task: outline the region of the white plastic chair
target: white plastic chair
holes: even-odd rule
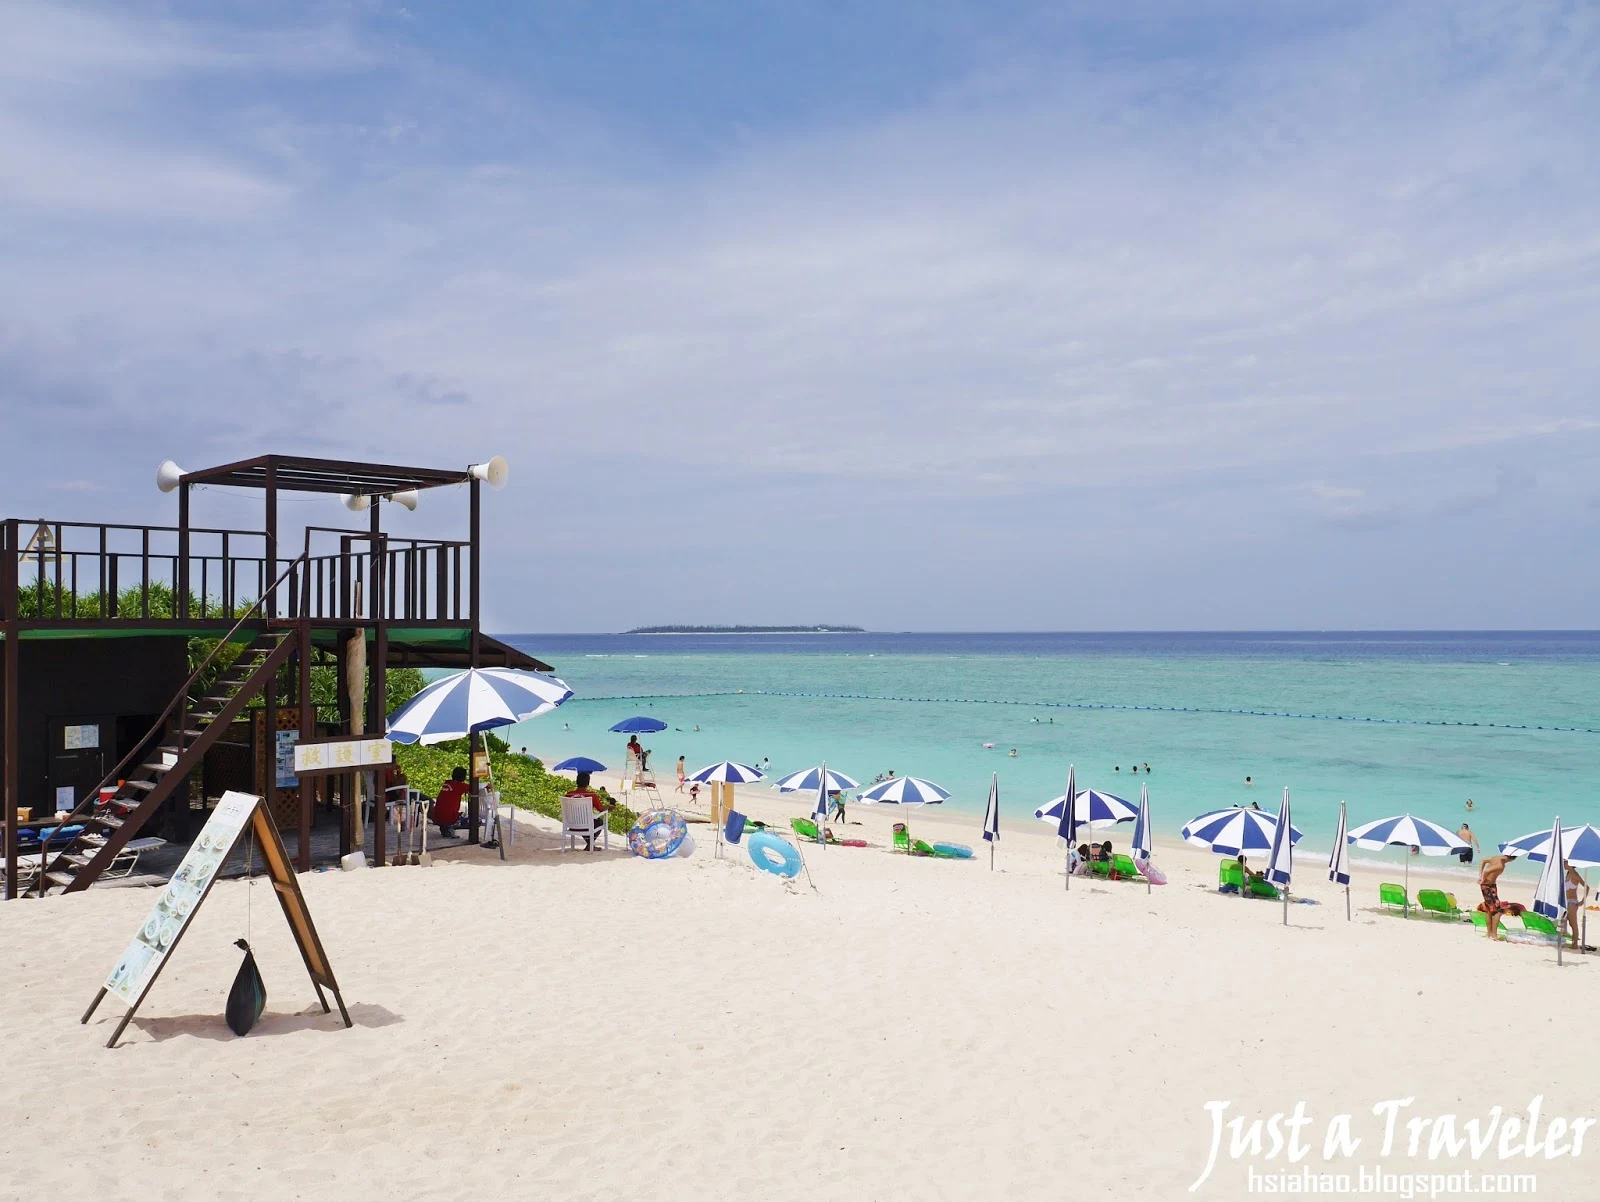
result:
[[[596,819],[603,816],[593,808],[593,802],[588,797],[567,797],[562,799],[562,851],[575,850],[580,842],[597,838],[605,849],[609,851],[609,821],[603,822],[596,832]],[[589,850],[593,850],[592,842]]]

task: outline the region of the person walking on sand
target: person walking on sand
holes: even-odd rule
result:
[[[1470,865],[1473,861],[1476,854],[1481,854],[1481,846],[1476,836],[1467,823],[1463,822],[1457,832],[1457,836],[1469,846],[1456,854],[1463,865]]]
[[[829,821],[838,821],[842,826],[845,822],[845,802],[843,792],[839,790],[833,790],[830,795],[834,806]]]
[[[675,792],[682,793],[686,792],[686,774],[685,755],[680,755],[677,760],[676,767],[677,784]]]

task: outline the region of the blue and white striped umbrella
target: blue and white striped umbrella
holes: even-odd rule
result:
[[[1264,874],[1271,883],[1285,888],[1292,882],[1292,840],[1286,838],[1286,833],[1293,831],[1290,807],[1290,794],[1287,785],[1284,789],[1281,805]]]
[[[1059,816],[1057,822],[1057,837],[1064,842],[1067,852],[1066,869],[1064,873],[1064,891],[1070,892],[1070,883],[1073,873],[1073,859],[1077,845],[1078,827],[1076,799],[1079,793],[1076,787],[1075,763],[1069,763],[1069,770],[1065,790],[1062,798],[1063,804],[1068,796],[1074,799],[1073,805],[1062,804],[1059,809]]]
[[[516,723],[551,711],[574,694],[561,680],[534,672],[502,668],[469,669],[427,685],[388,719],[387,734],[393,742],[432,744],[461,738],[492,728]]]
[[[1141,784],[1141,797],[1132,838],[1131,854],[1137,864],[1142,865],[1150,860],[1152,848],[1151,823],[1147,785]]]
[[[1185,841],[1223,855],[1264,854],[1270,851],[1277,826],[1277,815],[1244,807],[1231,807],[1199,815],[1182,828],[1181,836]],[[1303,834],[1291,824],[1290,833],[1292,842],[1298,843]]]
[[[1558,850],[1555,855],[1547,855],[1534,894],[1533,908],[1538,913],[1559,925],[1566,910],[1565,868]],[[1559,845],[1562,833],[1559,817],[1556,817],[1552,829],[1552,843]],[[1558,935],[1558,948],[1561,939]]]
[[[1121,822],[1134,821],[1138,815],[1137,808],[1123,799],[1092,789],[1077,790],[1074,812],[1077,825],[1098,828],[1111,826]],[[1047,802],[1035,811],[1036,818],[1059,826],[1065,798],[1064,794]]]
[[[759,770],[749,766],[728,761],[724,761],[701,769],[690,776],[688,780],[701,783],[718,782],[739,784],[752,783],[763,779],[764,774]]]
[[[986,841],[993,843],[999,839],[999,802],[997,773],[993,773],[990,791],[986,807],[982,831],[982,838]]]
[[[949,791],[930,781],[913,777],[900,777],[890,779],[873,786],[859,795],[858,800],[865,804],[923,805],[941,803],[950,796]]]
[[[782,792],[811,792],[817,789],[823,768],[818,766],[790,774],[776,781],[773,786]],[[827,775],[829,792],[841,792],[859,787],[859,782],[839,772],[829,769]]]
[[[1583,869],[1600,866],[1600,831],[1588,824],[1561,830],[1562,857],[1567,864]],[[1499,845],[1502,852],[1514,856],[1525,856],[1532,861],[1543,861],[1548,858],[1553,840],[1552,830],[1546,829],[1528,834]]]
[[[1349,832],[1347,839],[1352,843],[1367,850],[1380,850],[1387,845],[1416,846],[1422,854],[1434,856],[1455,854],[1468,848],[1468,844],[1452,832],[1434,823],[1406,814],[1369,822]]]
[[[1330,854],[1328,866],[1328,876],[1330,881],[1348,887],[1350,883],[1350,871],[1349,846],[1347,831],[1347,808],[1345,802],[1341,801],[1340,813],[1332,850]]]

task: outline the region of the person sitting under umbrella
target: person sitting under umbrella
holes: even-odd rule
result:
[[[467,775],[465,768],[456,767],[452,772],[451,779],[440,787],[437,797],[430,808],[429,821],[438,825],[441,835],[446,838],[454,838],[456,827],[460,821],[462,803],[468,792]]]
[[[605,799],[590,787],[591,775],[588,771],[579,771],[576,776],[575,786],[563,796],[570,798],[587,797],[591,802],[595,813],[591,835],[585,839],[586,849],[592,849],[593,837],[601,833],[609,817],[609,811],[615,808],[615,802]]]

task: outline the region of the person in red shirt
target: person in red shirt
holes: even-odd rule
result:
[[[587,772],[579,772],[576,777],[575,787],[564,795],[569,798],[586,797],[591,801],[595,814],[591,837],[585,839],[586,848],[592,848],[592,836],[600,833],[608,819],[608,812],[615,807],[615,802],[605,800],[591,788],[591,774]]]
[[[451,780],[441,786],[429,813],[429,821],[438,825],[442,836],[452,838],[460,821],[463,802],[469,791],[466,769],[459,767],[453,770]]]

